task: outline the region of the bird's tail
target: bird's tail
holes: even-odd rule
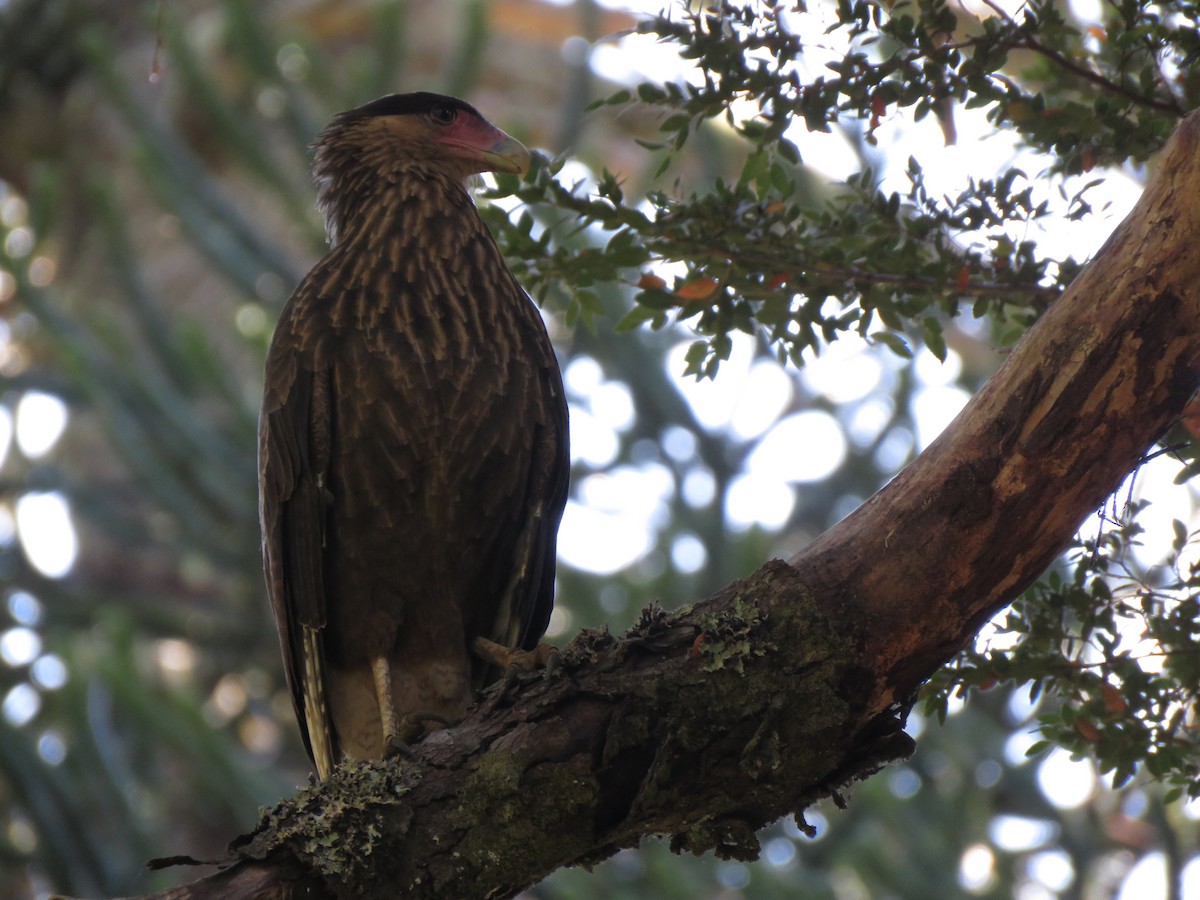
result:
[[[319,628],[303,627],[304,684],[303,692],[304,717],[310,751],[320,779],[325,780],[333,770],[335,762],[332,733],[326,697],[325,680],[322,664],[323,653]]]

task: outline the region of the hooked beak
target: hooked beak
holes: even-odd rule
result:
[[[482,158],[486,161],[492,171],[510,174],[523,175],[529,170],[531,157],[526,147],[515,139],[503,134],[503,138],[491,146],[481,151]]]

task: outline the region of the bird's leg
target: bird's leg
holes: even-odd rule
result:
[[[384,757],[392,756],[398,753],[410,759],[415,757],[409,743],[414,742],[427,731],[424,722],[435,722],[444,726],[453,725],[452,721],[437,713],[417,711],[400,717],[395,708],[391,687],[390,663],[386,656],[371,658],[371,667],[383,733]]]
[[[371,658],[371,668],[383,735],[384,757],[399,753],[412,759],[413,754],[406,741],[407,731],[411,730],[411,724],[402,722],[396,711],[391,686],[390,662],[385,655]]]

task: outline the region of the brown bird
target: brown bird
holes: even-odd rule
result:
[[[529,659],[547,625],[553,602],[556,538],[568,484],[567,408],[556,358],[539,312],[514,279],[463,182],[480,172],[523,173],[529,165],[528,151],[461,100],[428,93],[390,95],[336,116],[315,142],[315,167],[331,248],[285,304],[269,350],[259,437],[260,507],[267,586],[280,634],[285,667],[304,741],[322,779],[342,757],[379,759],[423,733],[430,724],[458,719],[498,667]]]

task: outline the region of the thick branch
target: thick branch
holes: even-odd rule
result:
[[[233,854],[247,863],[166,896],[219,898],[306,896],[441,898],[507,898],[563,865],[597,862],[648,834],[669,834],[676,849],[748,859],[757,855],[755,830],[912,751],[896,715],[861,716],[852,701],[859,679],[846,665],[854,650],[824,617],[791,566],[777,561],[694,608],[670,615],[653,609],[619,642],[603,631],[583,633],[563,654],[563,673],[527,684],[511,698],[498,688],[455,729],[431,733],[415,747],[418,758],[340,768],[328,782],[308,789],[269,813],[255,833],[239,840]],[[263,878],[275,865],[285,867],[273,883]]]
[[[676,848],[748,858],[756,849],[753,830],[908,752],[911,743],[899,732],[895,706],[1052,561],[1085,517],[1097,508],[1182,408],[1197,384],[1200,355],[1200,115],[1185,121],[1162,155],[1159,172],[1140,202],[1082,275],[1031,331],[945,434],[885,489],[787,564],[773,563],[694,608],[670,616],[652,612],[620,643],[601,633],[584,633],[566,655],[565,672],[476,711],[455,728],[429,736],[417,746],[417,759],[350,768],[272,811],[254,834],[237,842],[235,867],[170,897],[280,897],[307,888],[309,896],[508,897],[560,866],[596,861],[648,834],[672,834]]]
[[[892,482],[792,560],[828,612],[856,626],[866,662],[887,679],[876,702],[903,697],[1049,566],[1088,515],[1098,509],[1181,411],[1200,382],[1200,160],[1200,113],[1186,118],[1161,154],[1158,171],[1137,205],[1078,278],[1019,343],[1004,364],[940,437]]]

